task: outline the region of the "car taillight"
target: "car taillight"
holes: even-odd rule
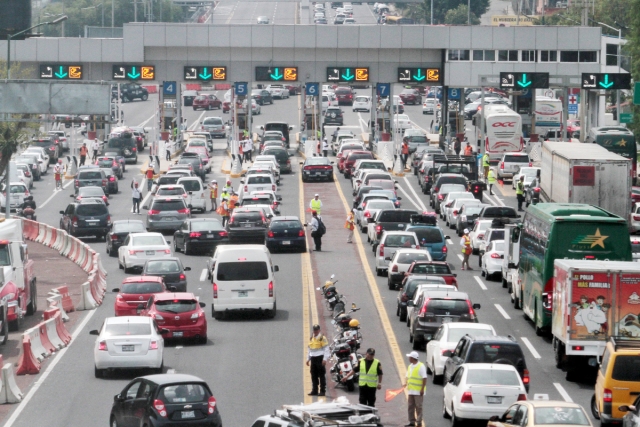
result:
[[[212,395],[208,400],[208,412],[209,414],[213,414],[215,412],[216,406],[216,400]]]
[[[273,282],[269,282],[268,288],[269,292],[269,297],[273,297],[273,291],[274,289]]]
[[[526,385],[530,383],[530,377],[528,369],[524,369],[523,373],[523,377],[522,380],[524,385]]]
[[[379,234],[383,231],[383,227],[381,225],[377,225],[375,229],[377,234]]]
[[[438,194],[438,200],[443,200],[444,198],[444,196],[440,194]]]
[[[190,232],[189,237],[192,238],[199,238],[201,237],[201,233],[199,232]]]
[[[220,237],[227,237],[227,232],[225,231],[221,231],[218,233]]]
[[[109,181],[114,182],[115,180],[115,176],[110,176],[109,179]]]
[[[460,403],[469,403],[473,404],[473,400],[471,391],[467,391],[463,393]]]
[[[529,162],[529,167],[532,167],[532,162]]]
[[[466,301],[468,308],[469,312],[469,316],[471,320],[474,320],[476,316],[475,317],[475,312],[471,303],[469,300],[466,300]]]
[[[114,241],[118,240],[119,238],[119,236],[114,234],[113,233],[110,237],[111,240]]]
[[[76,179],[75,182],[75,186],[78,187],[79,185],[79,180]]]
[[[72,222],[73,226],[77,227],[78,225],[78,218],[74,216],[73,218],[72,216]]]
[[[167,413],[164,402],[162,400],[156,399],[153,404],[154,408],[158,413],[160,416],[165,418],[167,417]]]
[[[541,188],[538,187],[534,188],[534,192],[537,193],[541,192],[540,191],[540,189]]]
[[[160,213],[160,211],[158,210],[152,210],[154,209],[148,211],[149,216],[150,215],[156,215]]]
[[[633,215],[633,220],[636,221],[640,221],[640,215]]]
[[[269,230],[267,234],[269,238],[273,238],[274,236],[274,235],[273,231]]]
[[[497,259],[501,257],[500,256],[498,253],[492,253],[491,256],[491,258]]]
[[[156,350],[158,349],[158,345],[157,341],[150,341],[149,348],[149,350]]]
[[[24,173],[26,177],[31,177],[31,173],[27,170],[25,170]]]
[[[106,203],[107,201],[107,197],[106,196],[102,196],[102,200]]]
[[[190,212],[191,211],[187,208],[183,208],[185,209],[179,209],[177,212],[181,214],[189,214]]]
[[[302,230],[299,230],[298,236],[301,237],[305,237],[305,233],[304,230],[300,229]]]
[[[527,399],[527,398],[526,394],[520,394],[519,393],[517,401],[518,400],[519,401],[526,401]]]
[[[448,251],[448,249],[446,245],[444,247],[443,245],[442,251],[445,255]]]
[[[107,351],[107,346],[106,341],[100,341],[99,344],[98,350],[101,351]]]
[[[246,184],[244,187],[244,192],[248,192],[248,187]]]
[[[453,215],[458,215],[458,210],[453,210]]]
[[[500,165],[500,169],[504,169],[504,162],[501,162]]]
[[[380,244],[379,247],[379,252],[380,256],[383,256],[384,254],[384,244]]]
[[[165,249],[164,252],[166,254],[170,254],[171,252],[171,250],[169,249]]]
[[[132,151],[135,152],[137,151],[137,148],[136,147],[132,147]]]
[[[542,304],[544,309],[550,310],[552,306],[552,300],[549,293],[547,292],[543,292],[542,295]]]
[[[218,298],[218,285],[215,283],[213,283],[213,298]]]
[[[364,213],[364,217],[366,218],[370,218],[371,216],[370,212],[369,211],[365,211]]]
[[[479,234],[478,233],[477,238],[481,240],[484,239],[484,234]]]
[[[606,403],[611,403],[612,401],[612,391],[609,389],[604,389],[603,394],[603,402]]]
[[[394,264],[391,271],[394,272],[398,272],[398,267],[396,263],[395,266]]]

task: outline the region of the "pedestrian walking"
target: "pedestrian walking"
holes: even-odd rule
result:
[[[321,214],[322,202],[319,198],[319,194],[317,192],[314,197],[310,202],[309,207],[311,211],[315,211],[319,215]]]
[[[147,188],[149,192],[151,191],[153,183],[154,171],[154,166],[153,162],[150,162],[147,169],[145,173],[145,175],[147,182]]]
[[[409,148],[408,143],[407,141],[403,141],[401,149],[401,156],[402,166],[403,170],[406,169],[406,164],[408,159],[409,153]]]
[[[346,382],[358,372],[359,374],[359,404],[375,407],[376,397],[376,392],[381,389],[382,385],[383,372],[380,361],[375,358],[375,348],[369,348],[366,352],[365,357],[361,359],[359,363],[354,366],[354,368],[348,376],[342,379],[342,382]]]
[[[168,141],[164,141],[165,150],[166,154],[166,160],[170,162],[171,160],[171,149],[170,142]]]
[[[337,127],[334,131],[332,135],[332,142],[336,142],[339,131],[340,131],[340,127]]]
[[[211,206],[211,210],[212,212],[216,210],[217,208],[218,187],[217,182],[216,180],[212,180],[209,185],[210,192]]]
[[[312,213],[312,219],[310,225],[312,230],[311,235],[314,241],[315,249],[317,251],[321,251],[322,242],[321,239],[324,234],[325,234],[326,230],[321,218],[315,210]]]
[[[62,165],[62,159],[58,159],[58,162],[54,165],[53,172],[54,170],[55,188],[57,190],[61,190],[62,188],[62,174],[63,170]]]
[[[483,164],[485,183],[486,181],[488,176],[490,165],[490,161],[488,153],[485,152],[484,156],[482,158],[482,164]]]
[[[466,227],[463,231],[463,235],[461,239],[460,244],[462,247],[463,260],[462,263],[462,270],[465,270],[465,263],[467,270],[473,270],[469,265],[469,258],[472,252],[471,241],[469,235],[469,231]]]
[[[323,140],[322,141],[322,149],[323,155],[324,157],[328,157],[329,145],[328,141],[325,139]]]
[[[220,206],[217,208],[216,212],[221,216],[222,222],[222,226],[224,227],[227,223],[229,219],[229,217],[228,198],[223,196],[221,200]]]
[[[422,413],[424,394],[426,386],[427,375],[425,365],[419,361],[419,355],[417,351],[413,351],[406,356],[409,358],[410,364],[407,369],[405,386],[408,392],[408,415],[409,423],[405,427],[418,427],[422,426]]]
[[[133,208],[133,213],[137,213],[139,216],[140,212],[140,202],[142,197],[140,191],[138,182],[134,180],[132,180],[131,185],[132,190]]]
[[[97,160],[98,154],[100,150],[101,146],[97,138],[95,138],[92,145],[92,161],[95,163]]]
[[[244,154],[243,149],[244,141],[239,141],[238,144],[238,153],[237,157],[240,165],[241,167],[242,165]]]
[[[245,142],[244,152],[245,154],[245,161],[247,162],[251,162],[252,160],[253,142],[251,138],[247,138]]]
[[[456,154],[456,156],[459,156],[461,149],[461,142],[457,137],[454,143],[454,150]]]
[[[313,332],[309,341],[307,359],[306,365],[310,367],[310,371],[312,382],[312,391],[307,395],[314,396],[325,396],[326,390],[326,364],[330,356],[329,346],[327,338],[320,331],[320,325],[317,324],[313,326]]]
[[[490,168],[488,173],[487,180],[487,181],[489,188],[490,195],[493,195],[492,189],[494,184],[497,184],[496,171],[492,168]]]
[[[465,156],[469,156],[473,155],[473,151],[471,146],[469,142],[467,142],[465,147],[464,150],[464,154]]]
[[[79,151],[80,157],[80,162],[79,166],[81,166],[85,165],[86,158],[88,153],[88,149],[85,142],[80,149],[80,153]]]
[[[354,233],[355,224],[354,217],[354,213],[355,209],[352,209],[349,213],[346,220],[345,227],[345,228],[349,230],[348,238],[347,239],[347,243],[352,243],[352,241]]]
[[[523,211],[522,207],[522,203],[523,203],[525,199],[524,192],[524,175],[521,175],[516,185],[516,194],[518,206],[518,211]]]

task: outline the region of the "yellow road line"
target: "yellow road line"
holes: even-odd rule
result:
[[[405,374],[407,370],[404,357],[403,357],[394,332],[392,328],[375,279],[371,270],[369,262],[366,256],[360,233],[359,233],[357,227],[354,231],[354,236],[367,281],[386,336],[398,373],[401,384],[405,382]],[[338,182],[338,177],[334,173],[334,182],[346,212],[350,211],[349,205]],[[408,392],[405,388],[405,396]]]
[[[319,323],[317,306],[316,302],[313,275],[309,250],[301,254],[302,285],[303,297],[303,320],[302,324],[303,330],[303,383],[304,403],[308,404],[313,402],[312,397],[307,395],[312,389],[312,381],[309,373],[309,369],[306,365],[307,346],[310,335],[311,325]],[[305,210],[304,191],[302,180],[302,175],[300,172],[299,177],[299,210],[301,223],[306,223],[305,218],[306,214]]]

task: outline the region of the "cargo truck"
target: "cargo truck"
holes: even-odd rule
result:
[[[596,144],[587,144],[546,141],[542,145],[540,188],[541,201],[557,203],[577,203],[594,205],[623,218],[628,220],[631,210],[632,164],[630,160]]]
[[[554,281],[552,307],[552,341],[555,354],[555,361],[558,368],[567,367],[569,376],[578,369],[585,367],[591,358],[599,363],[609,337],[622,337],[640,340],[640,318],[638,306],[640,305],[640,264],[633,262],[597,260],[580,260],[556,259],[554,265]]]

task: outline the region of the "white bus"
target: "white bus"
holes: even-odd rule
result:
[[[562,131],[562,124],[563,106],[561,100],[542,96],[536,96],[535,115],[535,133],[539,135],[543,135],[547,133],[547,131],[553,130]]]
[[[500,104],[487,104],[484,108],[484,123],[483,130],[480,129],[481,114],[479,113],[474,116],[473,122],[476,126],[476,136],[484,135],[485,151],[488,153],[492,163],[499,161],[505,152],[523,152],[525,145],[522,135],[522,120],[521,116],[506,105]]]

